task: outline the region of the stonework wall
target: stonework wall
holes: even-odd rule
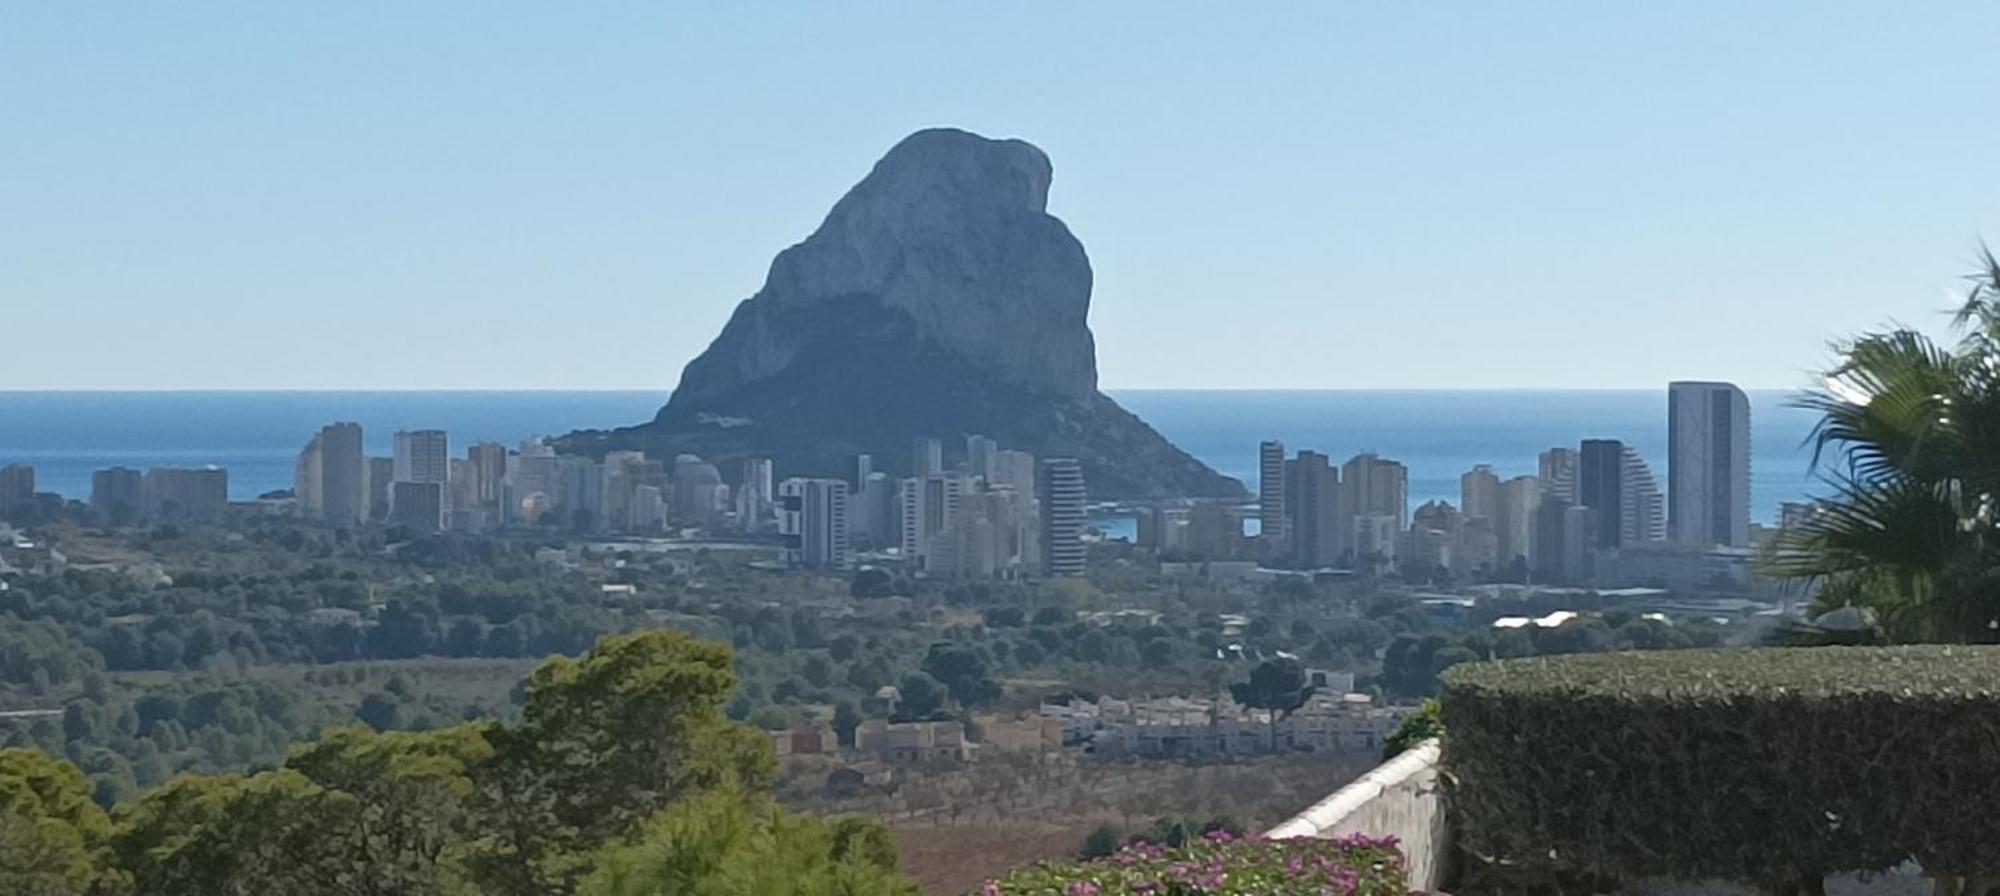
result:
[[[1293,818],[1267,832],[1273,838],[1310,836],[1333,837],[1354,833],[1396,836],[1410,864],[1410,885],[1418,891],[1434,891],[1446,881],[1454,848],[1439,786],[1439,743],[1433,739],[1417,746],[1384,763]]]

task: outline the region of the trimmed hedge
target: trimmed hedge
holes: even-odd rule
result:
[[[1558,876],[1716,878],[1780,887],[1832,873],[1886,869],[1913,857],[1933,876],[2000,874],[2000,647],[1912,646],[1680,651],[1544,657],[1459,665],[1444,673],[1441,706],[1447,736],[1443,756],[1451,814],[1473,865]]]

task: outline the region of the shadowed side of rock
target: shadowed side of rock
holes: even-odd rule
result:
[[[845,323],[838,334],[813,341],[793,364],[794,373],[746,384],[703,407],[671,403],[652,424],[613,431],[578,433],[565,443],[569,450],[591,453],[631,448],[667,458],[686,451],[720,464],[747,457],[771,457],[786,475],[850,476],[854,453],[873,454],[879,470],[908,470],[913,437],[934,436],[952,443],[969,434],[989,435],[1005,447],[1029,451],[1041,457],[1072,456],[1081,460],[1092,498],[1244,497],[1242,486],[1187,455],[1109,397],[1094,392],[1077,399],[1054,398],[984,376],[948,350],[912,336],[914,325],[903,315],[858,300],[835,310]]]

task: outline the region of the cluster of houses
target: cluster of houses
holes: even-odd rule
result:
[[[1207,758],[1247,756],[1276,752],[1380,752],[1387,737],[1397,729],[1406,710],[1375,705],[1369,695],[1336,691],[1316,695],[1297,711],[1273,721],[1269,711],[1241,706],[1226,698],[1214,699],[1177,697],[1137,701],[1102,698],[1094,702],[1043,705],[1041,716],[1060,725],[1062,743],[1096,755],[1156,758]]]
[[[902,722],[867,720],[856,727],[852,747],[841,747],[832,728],[820,722],[768,733],[778,754],[782,756],[822,755],[841,758],[853,786],[889,781],[898,767],[970,761],[978,752],[1050,754],[1066,751],[1102,756],[1170,759],[1247,757],[1275,752],[1378,753],[1407,710],[1377,706],[1369,696],[1335,688],[1315,696],[1297,711],[1272,722],[1269,712],[1241,706],[1226,698],[1103,699],[1043,704],[1035,718],[984,724],[982,742],[971,741],[957,720]]]

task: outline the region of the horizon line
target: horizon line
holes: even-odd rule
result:
[[[90,387],[0,388],[0,395],[181,394],[434,394],[445,393],[472,394],[612,394],[648,393],[671,395],[673,388],[645,387],[589,387],[567,388],[541,387],[342,387]],[[1664,391],[1672,380],[1653,386],[1540,386],[1536,385],[1420,386],[1137,386],[1098,387],[1103,393],[1161,392],[1260,393],[1463,392],[1547,392],[1602,393]],[[1797,391],[1806,387],[1747,385],[1726,380],[1703,381],[1729,383],[1748,392],[1776,392]]]

